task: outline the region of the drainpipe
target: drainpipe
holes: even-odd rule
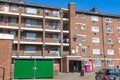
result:
[[[3,73],[2,80],[4,80],[5,72],[5,68],[4,67],[0,67],[0,69],[3,69]]]

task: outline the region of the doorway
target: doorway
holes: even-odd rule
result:
[[[69,72],[80,72],[82,69],[82,61],[80,61],[70,60],[69,63]]]

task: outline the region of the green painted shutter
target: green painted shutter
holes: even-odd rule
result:
[[[32,78],[33,80],[34,76],[34,69],[33,71],[34,64],[34,60],[15,60],[15,64],[14,73],[14,78],[18,79],[21,78]]]
[[[36,78],[53,78],[53,60],[45,59],[47,60],[36,60],[36,68],[37,66],[36,74]]]

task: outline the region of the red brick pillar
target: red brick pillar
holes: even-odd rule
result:
[[[10,80],[10,70],[11,64],[11,60],[12,56],[11,58],[12,54],[12,45],[13,35],[5,34],[0,34],[0,80]]]

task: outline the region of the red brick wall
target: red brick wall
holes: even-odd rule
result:
[[[12,45],[12,40],[0,40],[0,67],[3,67],[5,70],[5,75],[4,80],[10,80],[10,73],[11,63],[11,59]],[[1,70],[0,75],[3,75],[3,71],[1,71],[2,69],[1,68],[0,72]],[[0,78],[0,80],[2,80],[2,78]]]

